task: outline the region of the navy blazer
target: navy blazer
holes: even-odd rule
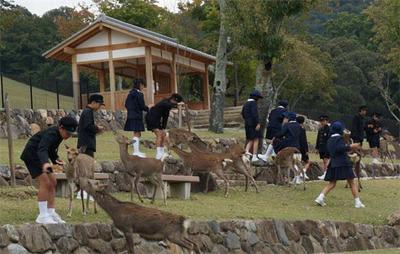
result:
[[[365,122],[365,118],[359,114],[358,114],[356,115],[355,115],[352,121],[351,132],[351,138],[354,140],[358,141],[362,141],[364,138],[364,132]]]
[[[255,100],[249,100],[243,105],[241,114],[245,122],[245,125],[250,126],[257,126],[259,123],[259,118],[258,113],[257,104]]]
[[[326,126],[319,128],[317,136],[316,146],[315,148],[320,152],[327,152],[327,144],[328,140],[330,137],[330,128],[328,125],[324,125]]]
[[[165,129],[167,125],[168,120],[170,111],[173,107],[176,107],[176,105],[172,104],[168,98],[162,100],[149,110],[149,112],[147,115],[147,120],[151,121],[152,123],[156,124],[160,123],[162,129]]]
[[[268,117],[268,127],[281,130],[284,116],[282,115],[288,110],[285,108],[281,107],[277,107],[271,111]]]
[[[125,102],[125,107],[127,110],[127,119],[143,120],[143,111],[148,112],[149,108],[145,105],[143,93],[139,91],[136,89],[132,89],[129,93]]]
[[[327,146],[329,154],[330,154],[330,167],[347,167],[352,165],[346,153],[350,150],[349,146],[345,144],[343,137],[340,135],[332,135],[328,140]]]
[[[365,126],[367,139],[368,141],[373,140],[379,140],[380,136],[381,130],[378,129],[382,128],[381,122],[377,121],[373,119],[372,119],[368,121]],[[370,127],[368,127],[368,125],[373,125]],[[374,130],[377,130],[377,132],[374,132]]]
[[[300,130],[299,142],[300,148],[300,152],[303,154],[307,154],[308,152],[309,151],[307,138],[306,131],[302,126]]]
[[[93,110],[89,107],[86,107],[82,112],[79,120],[78,129],[78,141],[77,146],[78,148],[86,146],[86,148],[95,152],[96,150],[96,133],[98,132],[98,128],[95,124],[94,118],[94,114]]]
[[[301,128],[300,124],[295,121],[291,121],[283,125],[281,132],[276,135],[276,138],[282,138],[281,145],[281,149],[288,147],[294,147],[298,149],[300,149],[300,138]]]

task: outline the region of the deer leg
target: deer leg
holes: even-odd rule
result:
[[[87,213],[89,213],[89,209],[90,211],[89,206],[90,197],[89,193],[87,193],[86,206]]]
[[[85,202],[83,194],[83,190],[84,189],[80,188],[80,192],[82,207],[83,215],[86,215],[87,214],[85,208]]]
[[[153,184],[154,188],[152,199],[151,203],[153,204],[155,200],[156,193],[159,186],[159,182],[155,179],[153,177],[155,176],[149,178],[149,179],[152,184]]]
[[[134,254],[134,247],[133,234],[130,232],[124,234],[126,239],[128,252],[130,254]]]
[[[69,192],[69,208],[67,216],[70,217],[72,216],[72,211],[73,201],[74,189],[73,191],[74,187],[73,189],[74,186],[72,181],[68,180]]]
[[[224,175],[222,170],[217,170],[215,173],[225,182],[225,195],[223,196],[228,197],[229,182],[227,178]]]
[[[189,250],[190,251],[192,251],[194,246],[192,242],[186,239],[181,236],[175,236],[174,234],[170,236],[168,236],[168,240],[180,246]]]
[[[245,192],[249,191],[248,190],[249,179],[248,176],[245,175]]]
[[[210,172],[208,172],[206,176],[206,184],[205,188],[204,193],[208,193],[208,188],[210,177]]]
[[[138,197],[140,201],[141,202],[143,203],[144,202],[140,194],[138,186],[140,178],[140,174],[136,174],[134,182],[134,184]]]
[[[167,204],[166,197],[165,186],[163,181],[162,180],[162,175],[160,174],[156,176],[157,181],[160,187],[162,192],[163,200],[165,207]]]
[[[281,177],[281,169],[279,164],[277,165],[277,169],[275,183],[277,185],[280,183],[282,175]]]
[[[133,197],[136,184],[135,185],[135,180],[134,178],[130,176],[131,184],[131,196],[130,194],[131,201],[133,201]]]

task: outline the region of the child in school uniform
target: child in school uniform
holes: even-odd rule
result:
[[[330,156],[330,162],[324,180],[329,182],[327,186],[324,188],[320,194],[315,200],[316,203],[321,206],[326,206],[325,198],[330,191],[334,189],[338,180],[346,180],[350,186],[355,202],[355,208],[365,208],[364,204],[360,201],[357,183],[354,180],[355,176],[352,167],[352,165],[348,157],[347,152],[354,148],[361,146],[357,143],[346,145],[342,136],[344,129],[343,125],[339,122],[335,122],[330,126],[331,134],[327,145]]]
[[[250,151],[252,150],[252,162],[259,162],[257,155],[259,140],[261,138],[260,125],[258,113],[257,104],[258,99],[263,98],[260,92],[255,89],[250,95],[246,103],[243,105],[241,114],[245,122],[245,128],[247,144],[246,147],[246,154],[251,155]]]
[[[381,115],[376,112],[372,114],[372,119],[370,120],[366,123],[366,135],[369,146],[372,150],[372,155],[373,159],[372,163],[374,164],[378,164],[380,163],[379,158],[379,153],[378,149],[380,148],[380,135],[382,131],[381,119]]]
[[[296,120],[296,113],[294,112],[285,112],[284,115],[283,125],[282,129],[279,133],[275,135],[275,137],[273,141],[273,146],[275,153],[277,153],[281,150],[287,147],[294,147],[300,150],[300,138],[299,140],[301,129],[300,125]]]
[[[304,127],[305,118],[302,116],[297,116],[295,120],[299,123],[301,128],[299,138],[299,142],[301,155],[301,159],[304,165],[304,170],[303,168],[305,179],[308,179],[308,177],[306,173],[310,165],[309,157],[308,152],[308,143],[307,138],[306,131]]]
[[[327,142],[330,136],[330,134],[329,119],[327,115],[322,115],[319,117],[320,127],[318,131],[316,145],[316,149],[318,150],[320,158],[323,162],[323,175],[319,176],[318,178],[322,181],[325,177],[326,172],[330,157],[327,148]]]
[[[133,139],[134,141],[132,145],[133,147],[133,155],[141,157],[146,157],[146,155],[140,151],[139,147],[140,143],[141,132],[145,130],[143,120],[143,112],[148,112],[149,108],[145,105],[143,93],[141,91],[144,86],[144,83],[142,79],[134,79],[133,89],[129,93],[125,102],[125,106],[127,110],[127,119],[124,127],[124,131],[133,131]]]

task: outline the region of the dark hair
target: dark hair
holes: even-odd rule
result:
[[[305,117],[303,116],[298,116],[297,115],[296,120],[299,124],[303,124],[305,121]]]
[[[169,98],[169,99],[173,99],[177,102],[179,103],[183,101],[183,97],[179,94],[177,93],[173,93]]]
[[[133,83],[133,89],[137,89],[140,90],[140,85],[143,84],[144,84],[144,83],[143,79],[138,78],[134,80]]]
[[[360,112],[365,110],[365,111],[369,108],[365,105],[361,105],[363,106],[360,106],[358,111]]]
[[[324,121],[324,120],[328,121],[329,119],[330,118],[326,115],[320,115],[319,117],[319,121]]]
[[[371,115],[373,116],[377,116],[375,117],[380,118],[382,116],[379,112],[375,112]]]

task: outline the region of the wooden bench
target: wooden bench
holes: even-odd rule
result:
[[[69,189],[67,179],[65,173],[54,173],[54,176],[55,174],[57,180],[56,195],[58,197],[65,197],[63,198],[69,197]],[[94,177],[96,180],[105,180],[109,179],[109,175],[106,173],[96,173],[95,172]]]
[[[168,197],[183,199],[189,199],[191,190],[191,183],[195,183],[200,182],[199,176],[176,175],[162,175],[162,179],[164,184],[167,198]],[[149,181],[144,178],[140,180],[146,188],[147,197],[152,198],[154,187]],[[156,194],[156,199],[162,199],[162,193],[159,187]]]

